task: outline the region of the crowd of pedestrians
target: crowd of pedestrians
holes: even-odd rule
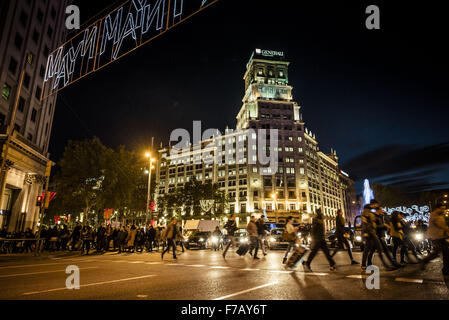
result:
[[[103,253],[108,251],[127,252],[141,252],[145,251],[150,252],[162,250],[166,248],[166,240],[164,237],[166,228],[162,226],[158,227],[149,226],[148,228],[132,226],[113,227],[110,225],[106,226],[103,224],[96,228],[89,225],[83,225],[76,223],[72,230],[65,225],[46,228],[45,226],[41,230],[40,237],[29,229],[24,232],[18,233],[8,233],[5,227],[0,233],[0,244],[2,249],[1,253],[26,253],[34,251],[38,239],[40,240],[39,249],[41,252],[45,251],[49,252],[60,251],[78,251],[82,254],[88,254],[92,252]],[[181,240],[180,235],[178,235],[177,241]]]
[[[393,212],[388,222],[384,218],[384,212],[378,201],[374,200],[363,208],[361,229],[363,240],[363,252],[361,266],[362,271],[372,264],[375,252],[386,269],[391,270],[401,268],[410,263],[420,263],[423,268],[441,253],[443,258],[443,274],[449,277],[449,228],[445,214],[445,206],[439,205],[431,214],[428,228],[421,222],[415,228],[426,234],[429,240],[428,255],[424,257],[421,250],[416,248],[411,238],[411,225],[405,221],[404,213]],[[177,245],[184,253],[182,230],[174,217],[166,227],[137,227],[133,225],[117,227],[101,225],[97,228],[77,223],[71,231],[67,226],[47,228],[42,228],[40,236],[41,242],[39,246],[41,251],[78,251],[82,254],[88,254],[93,250],[100,254],[107,251],[128,252],[161,252],[161,258],[172,249],[173,259],[177,258]],[[337,247],[331,254],[327,243],[323,213],[318,209],[314,216],[310,231],[310,248],[304,249],[304,238],[309,236],[308,233],[300,232],[292,217],[287,218],[282,238],[289,243],[281,262],[287,266],[293,265],[288,262],[290,252],[294,252],[289,259],[300,259],[305,269],[311,271],[311,264],[320,249],[324,254],[332,271],[336,270],[336,264],[333,258],[339,250],[345,250],[352,265],[360,264],[353,257],[350,241],[352,231],[346,227],[343,212],[339,210],[336,219],[335,235]],[[253,215],[247,226],[249,241],[246,251],[255,259],[260,259],[259,251],[265,256],[267,252],[265,246],[266,238],[269,233],[264,215],[257,219]],[[223,249],[223,234],[218,227],[210,236],[218,240],[215,250],[224,249],[222,254],[225,259],[231,246],[236,248],[235,233],[238,229],[235,217],[232,213],[224,227],[226,231],[226,241]],[[20,242],[20,246],[14,244],[15,252],[30,252],[34,250],[37,236],[29,229],[19,234],[8,234],[4,228],[0,233],[0,238],[4,239],[13,238]],[[387,233],[390,237],[391,245],[386,244]],[[306,252],[310,252],[306,260],[304,256]],[[400,261],[396,260],[399,252]],[[298,251],[304,254],[298,255]],[[295,260],[293,264],[299,264]]]

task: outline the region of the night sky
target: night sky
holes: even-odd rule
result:
[[[300,103],[306,126],[316,134],[322,150],[326,153],[332,148],[336,149],[340,159],[340,166],[356,181],[366,178],[382,183],[400,186],[409,191],[449,187],[449,129],[448,51],[446,47],[448,28],[444,10],[436,5],[411,6],[408,1],[332,1],[303,1],[222,0],[124,58],[62,90],[57,105],[50,149],[52,160],[58,161],[68,140],[98,137],[108,146],[126,145],[128,149],[145,150],[150,145],[153,135],[158,144],[162,141],[167,144],[171,131],[177,128],[192,129],[192,120],[202,120],[204,129],[234,127],[243,96],[243,75],[252,51],[256,48],[284,51],[291,64],[289,73],[290,83],[294,88],[294,99]],[[73,2],[79,6],[84,22],[115,1],[78,1]],[[381,15],[381,30],[367,30],[365,26],[365,8],[371,4],[379,5]]]

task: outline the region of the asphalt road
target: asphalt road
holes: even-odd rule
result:
[[[313,272],[304,272],[301,265],[296,271],[286,271],[281,263],[283,251],[272,251],[265,257],[255,261],[251,256],[240,257],[231,250],[226,259],[222,258],[221,252],[191,250],[178,255],[178,260],[173,260],[171,255],[167,254],[162,261],[159,253],[110,254],[85,256],[64,254],[43,257],[23,256],[0,256],[0,299],[17,300],[214,300],[297,300],[348,299],[352,300],[367,299],[394,299],[445,300],[449,299],[449,291],[441,275],[441,260],[430,263],[426,271],[421,271],[418,265],[410,265],[403,269],[395,271],[385,271],[382,267],[380,274],[380,289],[368,290],[359,266],[350,266],[346,252],[339,252],[335,258],[338,266],[337,271],[331,272],[323,254],[319,253],[312,264]],[[80,269],[80,290],[70,290],[66,289],[66,268],[72,264]],[[361,262],[361,252],[355,252],[355,258]]]

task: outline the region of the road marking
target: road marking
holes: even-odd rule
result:
[[[130,262],[128,263],[135,264],[140,264],[145,262],[143,261],[132,261],[134,262]]]
[[[324,273],[310,272],[305,272],[297,271],[296,273],[304,274],[305,275],[320,276],[325,276],[329,275],[328,273]]]
[[[163,264],[162,262],[147,262],[144,264],[150,265]]]
[[[14,277],[21,276],[35,275],[40,274],[55,273],[60,272],[64,272],[64,274],[66,270],[64,269],[65,270],[48,271],[29,273],[16,274],[6,275],[0,275],[0,278]],[[96,269],[98,269],[98,267],[88,267],[84,268],[80,268],[79,270]]]
[[[38,264],[20,265],[8,266],[0,267],[0,269],[20,268],[30,267],[43,266],[52,265],[67,264],[67,262],[56,262],[54,263],[48,263]],[[86,260],[82,259],[84,260],[74,260],[77,262],[82,262],[95,261],[90,259]]]
[[[212,269],[228,269],[231,267],[219,266],[211,266]]]
[[[145,275],[147,276],[143,276],[130,278],[115,280],[100,282],[88,284],[80,285],[80,287],[86,287],[100,285],[115,283],[119,282],[130,281],[152,277],[155,275]],[[65,286],[64,288],[58,288],[40,291],[39,291],[24,293],[21,295],[33,295],[37,294],[44,293],[59,291],[68,290]]]
[[[400,282],[417,283],[421,284],[423,283],[423,279],[418,279],[402,278],[395,278],[395,281]]]
[[[137,298],[146,298],[149,296],[147,295],[137,295]]]
[[[240,270],[244,271],[260,271],[260,269],[256,269],[247,268],[243,269]]]
[[[293,273],[293,271],[289,271],[277,270],[268,271],[271,273],[277,273],[288,274]]]
[[[197,265],[187,265],[185,266],[194,267],[205,267],[205,265],[201,265],[199,264]]]
[[[223,300],[232,297],[236,296],[253,291],[260,289],[278,284],[278,281],[274,281],[276,282],[271,282],[264,285],[259,286],[245,290],[228,295],[214,299],[212,300]]]
[[[170,263],[169,264],[165,264],[165,265],[170,266],[184,266],[184,264]]]
[[[350,276],[346,276],[346,278],[357,279],[364,279],[368,278],[368,275],[348,275]]]

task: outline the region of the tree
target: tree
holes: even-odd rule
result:
[[[214,200],[215,203],[214,208],[215,213],[219,213],[222,214],[228,203],[228,199],[225,192],[219,190],[219,185],[208,182],[204,184],[195,179],[191,179],[180,188],[175,189],[172,193],[162,195],[158,197],[158,210],[160,213],[169,212],[179,213],[183,211],[195,218],[200,218],[202,210],[200,204],[200,200]]]
[[[388,186],[372,183],[371,187],[373,190],[375,198],[382,206],[389,207],[393,207],[405,205],[410,205],[411,203],[410,197],[399,188],[392,186]]]
[[[60,170],[55,179],[57,187],[58,199],[57,204],[64,207],[67,212],[76,215],[81,208],[84,213],[84,220],[88,221],[90,211],[100,206],[103,199],[101,196],[104,188],[105,173],[105,169],[114,151],[105,147],[97,137],[91,140],[77,141],[70,141],[66,147],[62,158],[59,162]]]

